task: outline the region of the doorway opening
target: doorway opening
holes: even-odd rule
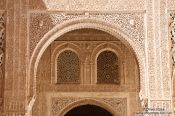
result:
[[[110,112],[103,108],[95,105],[81,105],[83,106],[79,106],[77,107],[72,109],[65,114],[65,116],[113,116]]]

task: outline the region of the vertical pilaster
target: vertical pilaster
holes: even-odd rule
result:
[[[5,68],[6,73],[5,76],[5,83],[4,92],[3,109],[3,113],[5,114],[11,109],[10,107],[11,103],[10,105],[10,100],[8,99],[12,98],[11,99],[13,98],[12,94],[13,88],[13,70],[14,72],[13,68],[12,63],[13,65],[13,47],[14,43],[13,45],[14,33],[14,1],[12,0],[7,0],[6,6],[7,10],[7,14],[6,31],[6,51]]]
[[[153,24],[154,20],[153,15],[153,8],[154,8],[153,4],[153,0],[147,0],[146,10],[147,10],[146,22],[147,26],[146,29],[147,27],[147,35],[146,33],[147,37],[146,39],[147,43],[146,48],[147,48],[148,64],[148,69],[149,85],[149,90],[148,94],[149,93],[148,97],[149,99],[152,98],[156,98],[156,93],[157,95],[156,88],[156,83],[155,85],[156,79],[156,74],[155,76],[156,68],[155,70],[156,64],[155,65],[156,59],[156,55],[154,41],[154,29]]]
[[[147,39],[148,59],[148,66],[149,86],[149,103],[148,107],[158,111],[158,112],[162,112],[156,109],[158,108],[162,108],[163,112],[172,111],[172,105],[171,107],[172,102],[171,93],[171,84],[170,69],[168,68],[169,64],[169,53],[168,48],[169,50],[168,44],[169,46],[168,33],[168,23],[166,10],[167,6],[167,1],[165,0],[147,0]]]
[[[27,31],[26,33],[27,27],[27,0],[7,0],[6,6],[7,12],[7,25],[6,34],[7,32],[6,39],[6,57],[5,64],[6,70],[5,68],[6,73],[5,78],[4,100],[4,105],[3,109],[4,115],[13,115],[15,116],[24,115],[25,113],[26,87],[26,80],[25,82],[26,76],[26,67],[27,61],[26,63],[27,43]]]
[[[160,43],[161,49],[161,54],[162,70],[162,74],[163,94],[164,99],[168,99],[171,100],[172,94],[171,89],[172,89],[170,85],[171,85],[171,72],[170,65],[171,61],[169,60],[171,60],[169,56],[170,56],[170,52],[169,47],[170,49],[169,43],[170,45],[169,41],[170,42],[168,35],[168,26],[169,26],[168,22],[168,18],[166,17],[168,17],[167,10],[168,6],[167,5],[168,0],[160,0],[160,16],[159,14],[160,20],[160,34],[161,42],[160,40],[161,45]]]

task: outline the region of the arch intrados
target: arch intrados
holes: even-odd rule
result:
[[[139,59],[139,55],[135,52],[137,48],[136,47],[131,41],[128,36],[120,31],[119,28],[111,24],[109,24],[103,21],[91,19],[86,19],[86,18],[84,19],[75,19],[63,22],[62,24],[59,24],[56,26],[46,34],[45,35],[37,45],[31,57],[30,63],[29,66],[29,83],[27,84],[31,87],[31,83],[32,83],[34,83],[32,92],[33,90],[35,96],[36,94],[36,76],[38,64],[42,55],[49,45],[55,40],[62,35],[74,30],[86,28],[90,28],[100,30],[112,35],[113,36],[119,39],[120,39],[121,42],[127,46],[133,51],[138,62],[138,64],[142,63],[141,62],[141,59]],[[29,88],[29,95],[31,95],[30,87]],[[33,81],[32,78],[34,78],[34,82]],[[139,64],[139,69],[140,69],[140,65]],[[144,65],[143,63],[142,66]],[[30,81],[32,80],[32,82]]]

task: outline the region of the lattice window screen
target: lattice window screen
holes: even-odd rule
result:
[[[111,51],[105,51],[101,53],[100,54],[97,59],[97,83],[100,84],[118,84],[120,83],[119,76],[119,69],[118,58],[116,54]]]
[[[58,56],[57,61],[57,83],[79,83],[80,81],[80,62],[78,57],[77,54],[70,50],[67,50],[63,52]]]

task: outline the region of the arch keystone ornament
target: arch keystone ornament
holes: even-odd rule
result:
[[[138,62],[140,75],[140,91],[139,91],[142,97],[141,99],[147,98],[148,95],[147,90],[147,86],[148,86],[145,80],[147,79],[146,74],[146,69],[147,69],[145,61],[145,44],[143,24],[144,19],[143,18],[144,13],[95,13],[89,12],[88,17],[83,13],[76,13],[72,14],[61,12],[57,13],[30,13],[30,26],[29,30],[30,34],[29,36],[30,44],[30,51],[31,55],[29,67],[28,80],[28,94],[29,100],[33,97],[31,96],[36,96],[36,75],[38,64],[42,55],[46,49],[53,41],[57,39],[61,36],[66,33],[74,30],[86,28],[90,28],[100,30],[108,33],[112,35],[118,39],[126,45],[131,49],[132,49],[135,55]],[[42,28],[35,29],[37,28],[38,22],[41,19],[45,20],[43,22]],[[130,21],[131,19],[135,19],[135,26],[130,25]],[[47,21],[51,22],[53,23],[47,23]]]

